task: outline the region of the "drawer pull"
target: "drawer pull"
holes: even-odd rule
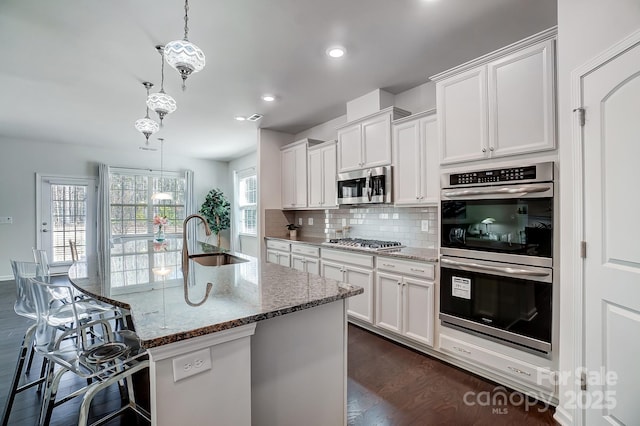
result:
[[[410,267],[411,271],[416,272],[420,272],[424,273],[426,271],[422,269],[411,268]]]
[[[509,366],[507,366],[508,369],[516,373],[528,376],[531,376],[531,373],[521,370],[520,369]]]
[[[467,354],[471,354],[471,352],[465,349],[455,346],[452,348],[459,352],[461,352]]]
[[[395,265],[391,264],[383,263],[382,266],[391,267],[395,267]]]

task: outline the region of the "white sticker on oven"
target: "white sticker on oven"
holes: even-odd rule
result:
[[[452,276],[452,296],[470,300],[471,298],[471,279]]]

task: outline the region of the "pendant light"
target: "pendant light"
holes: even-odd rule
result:
[[[160,170],[161,174],[160,176],[159,187],[160,191],[153,193],[151,199],[160,201],[163,200],[172,200],[173,198],[171,194],[167,192],[163,192],[164,187],[163,168],[163,152],[164,138],[158,138],[161,144],[160,147],[160,157],[161,155]]]
[[[176,102],[173,97],[165,93],[164,88],[164,46],[157,44],[156,49],[161,56],[161,88],[159,92],[152,94],[147,97],[147,103],[148,107],[155,111],[158,115],[160,119],[160,125],[162,126],[164,117],[168,114],[173,113],[177,108]]]
[[[158,123],[153,120],[149,118],[149,108],[147,105],[146,111],[146,115],[144,118],[140,119],[135,122],[135,128],[141,133],[145,136],[147,144],[150,136],[158,131],[159,127]],[[142,84],[146,88],[147,94],[147,98],[149,95],[149,91],[153,84],[149,82],[143,82]]]
[[[202,50],[197,46],[188,40],[188,11],[189,9],[188,0],[185,0],[184,31],[184,38],[181,40],[175,40],[165,45],[164,52],[165,58],[168,64],[179,72],[183,81],[182,86],[183,92],[186,87],[186,79],[193,73],[201,71],[205,66],[205,56]]]

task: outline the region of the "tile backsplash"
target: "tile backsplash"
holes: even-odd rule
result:
[[[425,248],[436,248],[438,227],[437,207],[431,207],[350,206],[332,210],[284,211],[276,210],[266,215],[266,224],[265,235],[272,236],[281,236],[285,234],[284,226],[288,220],[297,224],[302,220],[302,224],[298,232],[300,236],[334,238],[340,236],[338,231],[344,231],[348,226],[348,236],[352,237],[384,240],[391,241],[398,241],[407,246]],[[422,231],[423,221],[428,226],[428,231]],[[309,224],[311,219],[313,223]]]

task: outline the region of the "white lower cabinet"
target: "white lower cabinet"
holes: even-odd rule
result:
[[[323,249],[321,259],[321,276],[363,287],[365,293],[349,298],[347,302],[347,313],[352,317],[368,323],[373,324],[373,279],[374,275],[373,266],[373,256],[351,253],[342,251],[328,250]]]
[[[291,267],[291,263],[290,244],[280,241],[267,240],[266,244],[267,250],[266,252],[267,256],[267,263],[273,263],[278,264],[282,266]]]
[[[267,262],[274,263],[278,264],[282,266],[291,267],[291,255],[288,253],[281,252],[274,250],[267,250]]]
[[[433,346],[434,320],[434,295],[435,283],[427,279],[433,279],[433,265],[384,259],[379,258],[376,276],[376,295],[375,326],[398,334],[427,346]],[[417,276],[404,275],[402,271],[407,269]],[[401,273],[386,272],[390,269]]]
[[[320,248],[304,244],[291,244],[291,266],[292,268],[302,272],[306,272],[318,275],[320,274],[319,249]]]

